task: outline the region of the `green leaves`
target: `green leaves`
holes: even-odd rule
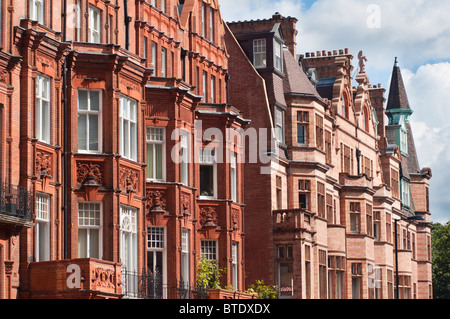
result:
[[[431,231],[432,242],[433,274],[433,299],[450,299],[450,222],[448,222],[444,225],[437,223],[433,223]]]
[[[255,284],[250,285],[248,291],[247,289],[247,293],[252,293],[257,294],[259,300],[260,299],[277,299],[278,295],[278,286],[270,285],[266,285],[263,280],[257,280]]]
[[[225,270],[220,268],[219,267],[217,262],[212,260],[208,260],[204,257],[201,257],[197,264],[197,272],[198,270],[197,279],[197,287],[204,289],[220,289],[220,278],[222,274]]]

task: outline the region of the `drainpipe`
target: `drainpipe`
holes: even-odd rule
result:
[[[129,24],[131,21],[131,17],[128,16],[128,0],[124,0],[124,14],[125,18],[124,19],[125,26],[125,46],[126,50],[129,50]]]
[[[63,88],[62,92],[63,116],[63,162],[62,160],[63,168],[63,212],[64,216],[63,231],[64,253],[64,259],[68,259],[68,241],[67,237],[68,225],[68,168],[68,128],[71,125],[68,125],[67,95],[67,57],[64,57],[64,62],[62,68],[62,72]],[[62,25],[62,42],[66,42],[66,37],[67,29],[66,25],[67,19],[67,0],[63,0]]]

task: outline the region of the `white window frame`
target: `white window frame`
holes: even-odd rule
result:
[[[186,131],[182,130],[181,129],[180,144],[180,154],[181,158],[180,165],[180,182],[186,186],[189,186],[189,172],[190,152],[189,154],[190,146],[190,133]]]
[[[161,77],[166,77],[167,75],[167,52],[168,52],[166,48],[164,47],[162,47],[161,50]]]
[[[216,99],[215,94],[215,84],[216,80],[215,76],[211,75],[210,80],[210,89],[211,103],[214,104]]]
[[[213,172],[213,195],[204,195],[200,194],[200,199],[217,199],[217,169],[216,150],[213,148],[200,148],[199,153],[199,175],[200,173],[200,167],[203,166],[212,166]],[[201,190],[201,186],[200,184],[200,188]]]
[[[157,68],[157,43],[152,41],[151,44],[151,58],[152,68],[156,70]]]
[[[283,72],[283,62],[282,49],[282,45],[279,41],[274,39],[274,62],[274,68],[279,71],[282,72]]]
[[[137,220],[138,212],[137,208],[125,205],[120,205],[120,256],[122,265],[129,271],[137,271],[138,258],[137,231]]]
[[[239,243],[237,242],[232,242],[232,250],[231,254],[232,260],[232,281],[233,291],[237,291],[239,287],[239,276],[238,257],[238,247]]]
[[[120,153],[124,158],[132,160],[137,161],[137,113],[138,104],[136,100],[129,97],[125,95],[121,95],[120,99],[119,114],[120,124],[119,122],[120,130],[120,136],[119,140],[120,148]],[[127,140],[127,143],[124,141]]]
[[[43,261],[50,261],[50,199],[50,195],[44,194],[36,193],[36,212],[35,245],[35,250],[36,262]],[[44,239],[43,244],[40,240]],[[43,232],[43,236],[39,235]],[[43,250],[40,249],[43,248]]]
[[[206,258],[208,260],[217,262],[219,257],[218,242],[218,240],[214,239],[201,239],[201,256]]]
[[[167,283],[167,238],[166,231],[167,231],[166,227],[160,226],[147,226],[147,253],[151,251],[156,253],[161,251],[162,255],[162,262],[163,266],[162,273],[162,287],[166,287]],[[163,288],[163,298],[165,298],[167,293],[166,294],[166,289]],[[156,232],[152,231],[156,229]],[[152,272],[154,270],[149,270]]]
[[[182,245],[181,254],[182,271],[181,276],[183,280],[184,284],[185,287],[189,287],[190,273],[190,255],[189,242],[190,244],[189,237],[190,233],[189,229],[182,229]]]
[[[88,42],[91,43],[101,43],[101,10],[93,5],[89,5],[89,27],[88,25],[89,37]],[[95,18],[97,18],[96,22]]]
[[[284,143],[284,111],[277,107],[275,107],[275,128],[276,138],[278,142]]]
[[[102,90],[91,90],[78,88],[78,115],[83,114],[81,115],[86,115],[86,149],[80,149],[80,143],[78,139],[78,152],[83,153],[102,153]],[[90,115],[97,115],[98,125],[97,123],[98,131],[97,141],[98,149],[90,149],[89,116]],[[98,110],[91,110],[91,99],[90,97],[92,92],[98,92],[99,97],[98,101],[99,105],[98,106]],[[85,110],[80,109],[80,91],[87,92],[87,99],[86,103],[88,108]],[[79,138],[79,131],[78,136]],[[79,126],[79,120],[78,123]]]
[[[409,183],[406,179],[402,178],[401,179],[401,196],[402,204],[407,207],[410,207],[410,194]]]
[[[254,39],[253,42],[253,63],[256,69],[257,68],[263,68],[267,67],[267,50],[266,39]],[[257,57],[259,57],[261,61],[261,63],[257,63]]]
[[[231,182],[230,180],[231,188],[231,197],[232,201],[237,202],[237,155],[238,154],[233,151],[232,150],[230,157],[230,176]]]
[[[166,179],[166,128],[162,127],[147,126],[146,132],[147,148],[147,180],[154,181],[165,181]],[[156,145],[161,145],[161,178],[157,178],[156,165]],[[153,164],[153,168],[149,164],[149,148],[152,148],[152,152],[153,158],[152,160]],[[150,172],[152,177],[149,176]]]
[[[36,131],[35,135],[38,140],[45,143],[50,144],[51,140],[51,98],[51,81],[50,77],[46,76],[42,74],[38,73],[36,80],[36,123],[35,127]],[[47,108],[45,117],[47,118],[44,121],[45,108]]]
[[[78,201],[78,231],[81,229],[87,229],[87,240],[86,245],[87,257],[80,257],[80,248],[78,254],[79,258],[97,258],[92,256],[90,250],[90,238],[91,234],[90,234],[92,230],[98,230],[98,238],[99,236],[98,248],[99,254],[98,259],[102,260],[103,256],[103,242],[102,238],[103,228],[103,203],[94,201],[91,202],[87,201]],[[98,205],[98,214],[99,214],[98,218],[94,216],[94,223],[96,219],[98,219],[98,223],[91,224],[92,219],[91,216],[91,212],[89,209],[89,217],[86,219],[89,221],[89,225],[81,225],[80,222],[81,221],[80,217],[81,205],[85,205],[87,204]],[[78,248],[80,244],[78,237]],[[93,212],[96,213],[97,209]]]
[[[30,0],[30,19],[36,21],[40,24],[44,24],[44,19],[45,1],[43,0]]]

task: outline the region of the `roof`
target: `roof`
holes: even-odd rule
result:
[[[299,94],[316,97],[316,98],[321,99],[319,94],[292,54],[286,47],[283,51],[284,63],[284,72],[285,76],[283,80],[284,88],[284,93],[292,93]]]
[[[396,57],[392,74],[390,87],[388,100],[386,110],[401,109],[410,109],[410,107],[403,80],[402,77],[401,71],[398,65],[397,59]]]

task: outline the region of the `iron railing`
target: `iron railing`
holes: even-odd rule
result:
[[[28,220],[32,220],[33,204],[34,202],[32,193],[25,188],[19,186],[15,186],[5,183],[0,183],[0,214],[9,215],[9,216],[16,217]]]
[[[205,289],[194,287],[196,288],[191,287],[181,280],[174,286],[163,284],[162,276],[159,272],[149,273],[145,271],[140,272],[130,271],[125,268],[122,268],[122,293],[125,298],[150,299],[207,299],[207,290]]]

